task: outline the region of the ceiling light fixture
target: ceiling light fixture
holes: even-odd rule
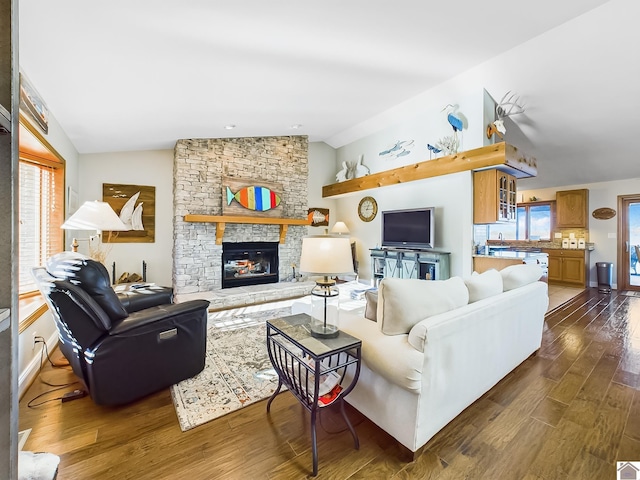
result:
[[[235,124],[229,124],[224,126],[224,128],[227,130],[231,130],[237,127],[236,126]]]

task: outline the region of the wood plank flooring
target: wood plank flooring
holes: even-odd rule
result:
[[[318,431],[319,479],[535,479],[616,479],[616,461],[640,461],[640,298],[616,294],[600,294],[592,287],[547,314],[542,348],[433,437],[413,463],[402,462],[397,442],[349,406],[348,413],[360,438],[360,450],[356,451],[338,413],[323,411]],[[168,389],[120,409],[95,406],[89,397],[65,403],[58,401],[28,409],[26,403],[36,395],[52,388],[36,380],[20,402],[20,429],[33,428],[24,449],[57,453],[61,458],[58,480],[111,479],[310,479],[311,457],[308,414],[286,391],[273,401],[270,415],[265,412],[266,402],[258,403],[184,433],[180,431]],[[46,366],[40,376],[51,383],[74,381],[71,372]],[[42,399],[57,397],[74,386],[50,394]]]

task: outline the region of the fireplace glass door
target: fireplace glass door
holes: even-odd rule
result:
[[[223,242],[222,267],[222,288],[227,288],[278,282],[278,242]]]

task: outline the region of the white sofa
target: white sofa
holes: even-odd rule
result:
[[[547,284],[538,280],[543,272],[536,265],[518,265],[499,272],[493,270],[465,279],[456,277],[443,281],[385,279],[380,283],[375,321],[352,313],[341,312],[340,329],[362,340],[362,363],[359,381],[345,400],[414,453],[427,443],[429,439],[540,347],[545,314],[548,304]]]

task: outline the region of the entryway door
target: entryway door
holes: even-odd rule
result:
[[[640,194],[618,196],[618,230],[617,234],[618,240],[618,273],[617,277],[618,290],[631,290],[640,291]]]

